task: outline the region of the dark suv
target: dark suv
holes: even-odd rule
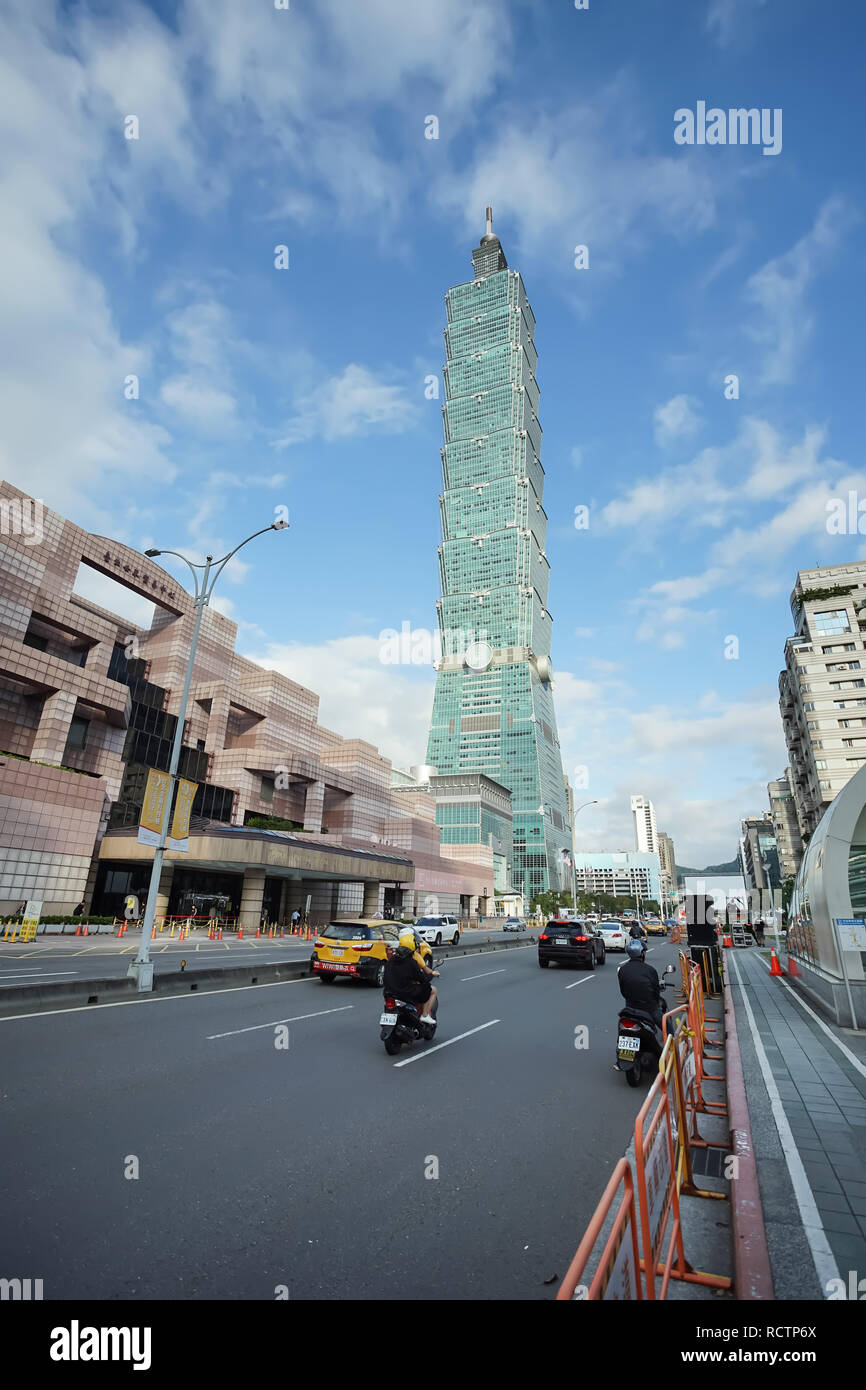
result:
[[[606,957],[605,945],[602,937],[590,924],[573,922],[569,920],[551,919],[538,938],[538,959],[540,967],[547,968],[552,961],[564,965],[572,964],[594,969],[596,964],[604,964]]]

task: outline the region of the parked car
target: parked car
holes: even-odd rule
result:
[[[319,976],[323,983],[330,984],[340,975],[350,976],[382,987],[384,982],[384,966],[389,952],[398,945],[399,925],[387,920],[370,919],[332,923],[318,933],[310,963],[311,972]],[[427,942],[422,942],[422,954],[427,965],[431,966],[432,952]]]
[[[414,924],[423,940],[437,946],[441,945],[444,940],[449,940],[452,945],[457,945],[460,937],[459,922],[453,915],[444,914],[419,917]]]
[[[619,921],[602,922],[598,929],[603,939],[607,951],[618,951],[625,952],[628,938],[627,928]]]
[[[558,964],[582,965],[593,970],[596,964],[604,964],[606,954],[604,940],[600,931],[585,924],[578,924],[562,919],[550,919],[538,939],[538,959],[540,968],[547,968],[552,961]]]
[[[527,924],[524,918],[512,916],[506,919],[502,927],[502,931],[509,932],[513,931],[518,932],[527,930]]]

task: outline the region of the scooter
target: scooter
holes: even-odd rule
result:
[[[625,1073],[628,1085],[635,1088],[640,1084],[642,1069],[656,1069],[662,1050],[657,1027],[651,1015],[645,1011],[626,1006],[619,1013],[619,1033],[617,1043],[617,1061],[614,1068]],[[669,964],[663,975],[675,974],[675,967]],[[672,988],[674,983],[662,979],[661,988]]]
[[[411,1002],[402,1000],[386,991],[384,997],[384,1011],[380,1018],[380,1035],[388,1055],[396,1055],[404,1044],[408,1046],[418,1039],[430,1040],[435,1036],[438,1010],[438,996],[434,1001],[429,1019],[422,1019],[419,1006]]]

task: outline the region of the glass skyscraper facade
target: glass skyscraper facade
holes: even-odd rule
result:
[[[437,603],[441,645],[427,760],[440,774],[481,773],[510,789],[513,815],[512,881],[529,899],[540,891],[562,887],[561,850],[572,848],[565,787],[553,705],[550,653],[552,619],[547,607],[549,567],[545,552],[546,518],[542,505],[543,482],[533,315],[520,274],[509,269],[488,210],[487,231],[473,255],[474,279],[454,287],[446,294],[446,311],[443,425],[440,569],[442,598]]]

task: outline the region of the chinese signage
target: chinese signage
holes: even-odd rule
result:
[[[138,842],[156,847],[160,845],[163,821],[170,791],[171,780],[168,773],[150,769],[148,776],[140,819],[137,838]]]
[[[177,792],[172,822],[167,844],[168,848],[181,852],[188,852],[189,846],[188,838],[191,810],[198,788],[198,783],[179,778],[177,785]]]
[[[866,951],[866,925],[862,919],[841,919],[834,919],[838,932],[840,948],[844,951],[855,951],[859,952]]]

